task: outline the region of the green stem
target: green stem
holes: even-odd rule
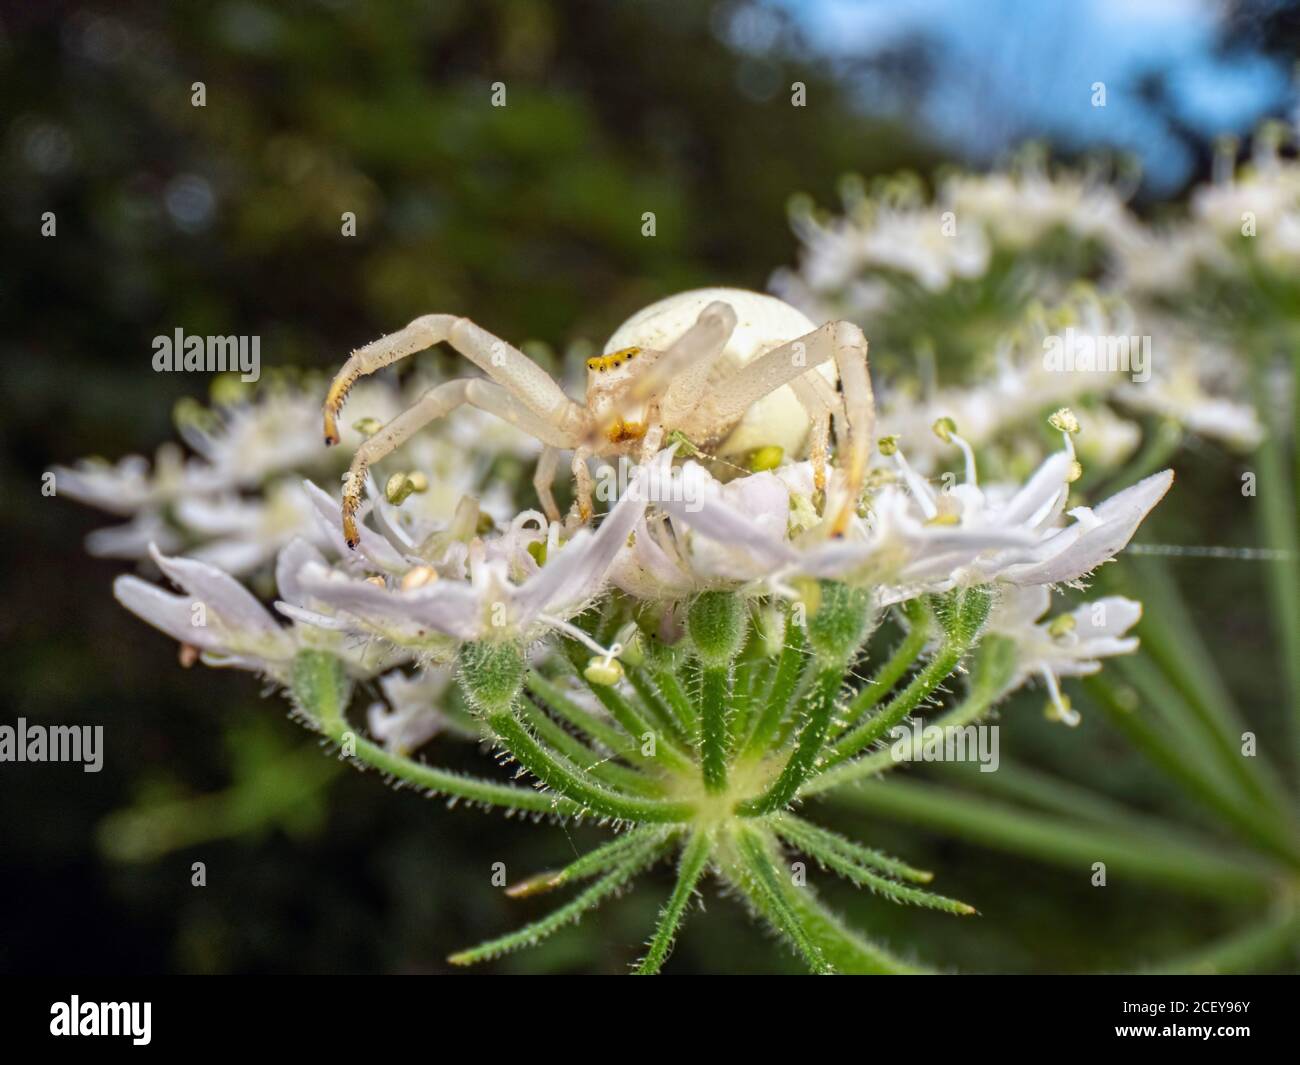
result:
[[[1006,671],[984,670],[976,666],[970,691],[962,702],[927,726],[942,729],[961,728],[982,718],[1000,697],[1006,677]],[[914,750],[906,757],[898,757],[892,746],[849,761],[835,764],[808,783],[800,792],[803,797],[819,793],[875,775],[914,757]],[[980,652],[995,646],[996,637],[989,637],[981,644]]]
[[[911,714],[954,670],[965,652],[966,647],[950,639],[902,691],[873,716],[848,733],[832,746],[826,760],[828,768],[853,757],[889,733],[893,727]]]
[[[655,796],[664,793],[661,784],[653,778],[630,768],[611,762],[609,756],[597,753],[554,721],[529,698],[523,697],[518,704],[525,723],[534,730],[543,742],[548,744],[581,769],[615,788],[638,794]]]
[[[975,908],[962,902],[887,879],[851,858],[838,846],[827,843],[816,834],[801,831],[797,826],[787,824],[775,828],[800,850],[856,885],[865,887],[898,903],[914,905],[959,915],[970,915],[976,912]]]
[[[659,972],[671,951],[685,910],[694,894],[698,882],[707,865],[713,847],[708,835],[703,832],[696,832],[681,855],[676,883],[668,901],[661,913],[655,933],[646,955],[636,970],[636,975],[653,975]]]
[[[322,733],[349,753],[354,760],[427,792],[515,810],[571,815],[582,812],[580,806],[561,796],[549,796],[536,791],[492,782],[430,767],[390,752],[353,732],[344,717],[347,695],[347,683],[341,662],[327,653],[304,650],[296,657],[293,669],[292,688],[296,702]]]
[[[650,712],[666,734],[671,736],[680,745],[687,747],[691,746],[693,741],[687,733],[677,715],[648,672],[640,667],[627,667],[625,671],[628,680],[643,704]]]
[[[647,844],[666,842],[679,830],[675,827],[667,828],[661,825],[646,825],[624,832],[612,840],[588,852],[561,869],[536,874],[509,887],[506,893],[513,898],[531,897],[603,873],[620,864],[630,856],[640,853]]]
[[[1128,709],[1120,702],[1108,680],[1098,674],[1084,679],[1085,688],[1113,725],[1136,747],[1186,790],[1258,846],[1283,858],[1293,865],[1300,865],[1300,854],[1296,842],[1284,828],[1270,819],[1261,818],[1256,808],[1241,808],[1232,796],[1226,794],[1210,779],[1200,773],[1134,710]]]
[[[930,970],[916,963],[905,961],[846,926],[836,915],[820,903],[814,891],[810,887],[798,888],[784,885],[788,903],[802,922],[807,932],[829,963],[836,971],[853,975],[927,975]]]
[[[1141,971],[1148,974],[1165,975],[1193,974],[1200,975],[1246,973],[1256,971],[1273,961],[1283,961],[1292,955],[1300,941],[1300,915],[1292,908],[1237,931],[1196,951],[1144,966]]]
[[[805,653],[806,640],[803,628],[790,620],[786,627],[785,640],[765,702],[753,731],[744,749],[746,756],[762,755],[768,748],[768,744],[777,731],[789,709],[789,705],[798,685],[807,657]]]
[[[499,737],[503,746],[530,772],[545,785],[576,803],[600,815],[635,822],[670,822],[689,820],[695,811],[690,803],[634,797],[615,792],[592,780],[576,766],[561,759],[545,749],[510,711],[498,711],[488,716],[488,724]]]
[[[599,743],[609,751],[636,761],[648,761],[640,752],[637,743],[624,732],[595,716],[572,699],[556,684],[533,669],[525,677],[526,690],[544,703],[558,716]]]
[[[770,845],[756,831],[741,828],[736,834],[736,844],[742,867],[742,875],[738,878],[738,884],[765,920],[793,946],[815,974],[834,973],[819,945],[785,891],[782,875],[773,858]]]
[[[569,639],[566,644],[575,671],[623,730],[640,745],[648,735],[654,737],[653,752],[649,758],[676,772],[683,772],[692,769],[694,764],[689,754],[675,743],[670,735],[652,725],[633,704],[612,686],[587,682],[583,670],[583,657],[587,650],[575,641]]]
[[[835,729],[836,736],[858,725],[864,715],[874,708],[881,699],[892,690],[912,666],[923,649],[931,633],[928,621],[923,613],[915,613],[910,628],[904,639],[872,678],[849,704],[842,722]]]
[[[1216,757],[1254,799],[1275,815],[1289,805],[1285,792],[1265,757],[1247,758],[1241,754],[1240,741],[1245,727],[1239,712],[1214,665],[1214,659],[1191,618],[1166,564],[1160,558],[1125,558],[1121,566],[1102,568],[1105,583],[1120,590],[1126,585],[1135,585],[1146,608],[1137,630],[1145,657],[1155,661],[1210,741]]]
[[[732,677],[730,664],[718,666],[705,666],[701,672],[700,718],[701,722],[701,767],[706,790],[715,794],[725,791],[727,782],[727,754],[729,738],[728,715]]]
[[[737,812],[745,816],[761,816],[786,807],[794,798],[814,768],[817,758],[823,747],[843,679],[843,663],[817,662],[818,672],[809,701],[805,723],[800,731],[795,747],[781,773],[764,793],[738,805]]]
[[[1265,424],[1266,436],[1256,453],[1259,469],[1257,502],[1259,523],[1267,543],[1278,555],[1274,571],[1267,574],[1268,594],[1273,612],[1279,653],[1289,688],[1293,737],[1293,767],[1300,773],[1300,592],[1300,537],[1297,533],[1295,493],[1300,493],[1300,483],[1290,484],[1283,453],[1285,434],[1273,413],[1279,401],[1268,378],[1269,358],[1267,350],[1255,353],[1253,379],[1258,413]],[[1294,411],[1295,389],[1292,383],[1290,401],[1282,400],[1284,408]]]
[[[858,863],[873,867],[892,876],[918,883],[930,883],[933,879],[933,873],[915,868],[901,861],[883,853],[866,847],[838,834],[789,813],[785,813],[772,820],[772,826],[777,833],[793,840],[796,836],[812,840],[825,847],[834,849]]]
[[[655,841],[634,852],[608,874],[567,903],[545,917],[514,932],[450,956],[448,960],[453,964],[464,966],[495,958],[510,952],[532,946],[571,923],[618,891],[635,876],[657,859],[663,846],[663,841]]]
[[[693,702],[687,694],[676,674],[668,666],[654,669],[652,675],[654,682],[679,721],[683,731],[689,742],[694,743],[698,741],[699,726],[698,713]]]

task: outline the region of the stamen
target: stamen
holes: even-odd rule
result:
[[[965,482],[971,486],[977,486],[977,476],[975,456],[972,448],[969,443],[957,433],[954,421],[950,418],[945,417],[937,420],[933,427],[935,433],[945,442],[956,444],[963,453],[965,461]]]
[[[911,493],[916,499],[928,521],[936,517],[939,511],[936,501],[927,483],[913,469],[898,446],[896,437],[885,437],[880,440],[880,448],[882,455],[893,458],[901,473]]]
[[[539,614],[538,619],[543,623],[564,633],[607,660],[614,658],[622,650],[621,645],[615,643],[612,648],[605,648],[586,633],[566,620],[547,614]]]
[[[1049,667],[1042,667],[1041,673],[1045,680],[1049,691],[1050,701],[1048,708],[1048,718],[1060,721],[1069,727],[1077,727],[1081,720],[1081,716],[1071,706],[1068,697],[1063,695],[1054,672]]]

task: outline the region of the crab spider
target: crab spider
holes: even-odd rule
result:
[[[644,308],[618,328],[600,356],[588,359],[585,404],[570,399],[547,373],[516,348],[463,317],[430,314],[353,352],[332,383],[323,408],[326,444],[338,443],[337,418],[350,386],[359,378],[445,340],[488,376],[452,380],[434,387],[368,439],[356,452],[344,482],[342,513],[344,537],[353,548],[358,542],[356,519],[368,467],[389,454],[424,426],[468,403],[520,427],[544,445],[533,483],[550,521],[560,517],[551,489],[562,450],[571,450],[577,493],[575,520],[585,523],[592,515],[592,480],[587,460],[635,454],[642,460],[657,451],[675,430],[702,449],[724,457],[772,444],[793,455],[809,440],[819,488],[826,486],[825,465],[831,424],[844,477],[836,489],[834,535],[842,532],[855,506],[865,474],[874,423],[874,407],[867,367],[867,343],[857,326],[840,320],[817,327],[797,310],[774,297],[738,289],[714,288],[681,293]]]

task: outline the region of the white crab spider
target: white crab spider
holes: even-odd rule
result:
[[[712,288],[678,294],[640,310],[614,332],[601,355],[588,360],[585,404],[572,401],[549,375],[517,349],[463,317],[430,314],[353,352],[333,381],[324,405],[325,442],[338,443],[337,416],[356,379],[443,341],[449,343],[490,377],[458,379],[435,386],[360,446],[345,479],[342,508],[344,536],[351,547],[359,542],[355,518],[368,468],[430,422],[467,403],[486,410],[520,427],[545,445],[533,482],[549,519],[560,519],[551,490],[561,450],[573,450],[572,469],[577,484],[576,519],[585,523],[593,513],[589,458],[638,454],[642,460],[660,449],[667,434],[678,431],[703,451],[733,456],[763,445],[775,445],[794,455],[808,439],[820,486],[825,487],[825,460],[830,424],[834,420],[840,465],[844,470],[832,532],[841,533],[859,496],[875,420],[865,339],[857,326],[840,320],[817,327],[796,309],[773,297],[745,290]]]

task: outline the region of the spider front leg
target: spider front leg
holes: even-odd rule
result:
[[[549,449],[574,446],[576,441],[564,428],[541,417],[499,385],[479,379],[459,379],[438,385],[424,393],[419,400],[380,429],[357,450],[344,481],[342,504],[342,519],[344,536],[349,548],[355,548],[359,542],[356,513],[360,505],[368,468],[392,452],[413,435],[431,422],[466,404],[477,407],[516,425],[547,445]]]
[[[335,377],[327,394],[323,412],[325,442],[331,446],[339,441],[337,418],[349,391],[358,379],[410,355],[446,341],[536,414],[550,422],[572,431],[578,429],[585,420],[585,409],[567,397],[551,377],[518,349],[482,329],[466,318],[445,314],[433,314],[417,318],[402,329],[355,350]]]

